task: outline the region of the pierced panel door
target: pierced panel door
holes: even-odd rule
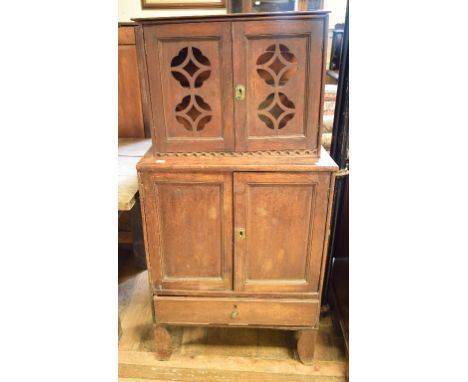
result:
[[[144,29],[148,71],[154,126],[155,148],[160,152],[195,151],[225,151],[234,149],[234,136],[232,122],[233,115],[231,34],[229,23],[191,23],[186,24],[149,26]]]
[[[234,70],[234,86],[245,85],[245,99],[236,99],[235,108],[236,149],[241,151],[248,150],[309,149],[318,156],[320,145],[320,130],[322,111],[322,92],[324,85],[325,58],[323,54],[326,50],[325,43],[327,17],[318,17],[313,19],[288,21],[262,21],[233,23],[233,49],[236,62]]]
[[[234,220],[235,230],[234,249],[235,257],[234,290],[256,293],[293,293],[318,292],[323,258],[323,253],[330,181],[330,173],[274,173],[247,172],[234,174]]]
[[[157,290],[230,290],[232,286],[232,174],[218,173],[214,174],[204,173],[143,173],[141,177],[144,189],[144,213],[149,269],[153,286]]]

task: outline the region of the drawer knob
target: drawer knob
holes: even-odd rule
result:
[[[234,319],[238,317],[239,316],[239,312],[235,310],[233,310],[231,314],[231,318]]]

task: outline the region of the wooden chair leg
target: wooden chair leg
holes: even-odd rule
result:
[[[153,328],[154,337],[157,357],[160,360],[169,360],[172,354],[172,339],[170,334],[167,329],[163,326],[159,325],[154,325]]]
[[[304,364],[308,365],[312,364],[313,359],[314,355],[317,336],[318,330],[302,330],[298,331],[296,335],[297,339],[297,350],[300,361]]]

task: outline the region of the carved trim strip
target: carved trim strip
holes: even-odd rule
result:
[[[282,156],[280,157],[289,156],[293,157],[296,156],[308,156],[317,154],[317,150],[302,149],[300,150],[285,150],[263,151],[237,152],[185,152],[163,153],[157,153],[156,156],[159,157],[263,157]]]

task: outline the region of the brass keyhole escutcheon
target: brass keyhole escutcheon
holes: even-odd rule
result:
[[[238,228],[237,231],[237,235],[240,239],[244,239],[246,236],[245,228]]]
[[[239,316],[239,312],[235,309],[237,309],[237,305],[233,305],[233,310],[231,314],[231,318],[234,319],[238,317]]]
[[[245,95],[246,91],[245,90],[245,86],[240,84],[235,87],[235,99],[241,101],[245,99]]]

